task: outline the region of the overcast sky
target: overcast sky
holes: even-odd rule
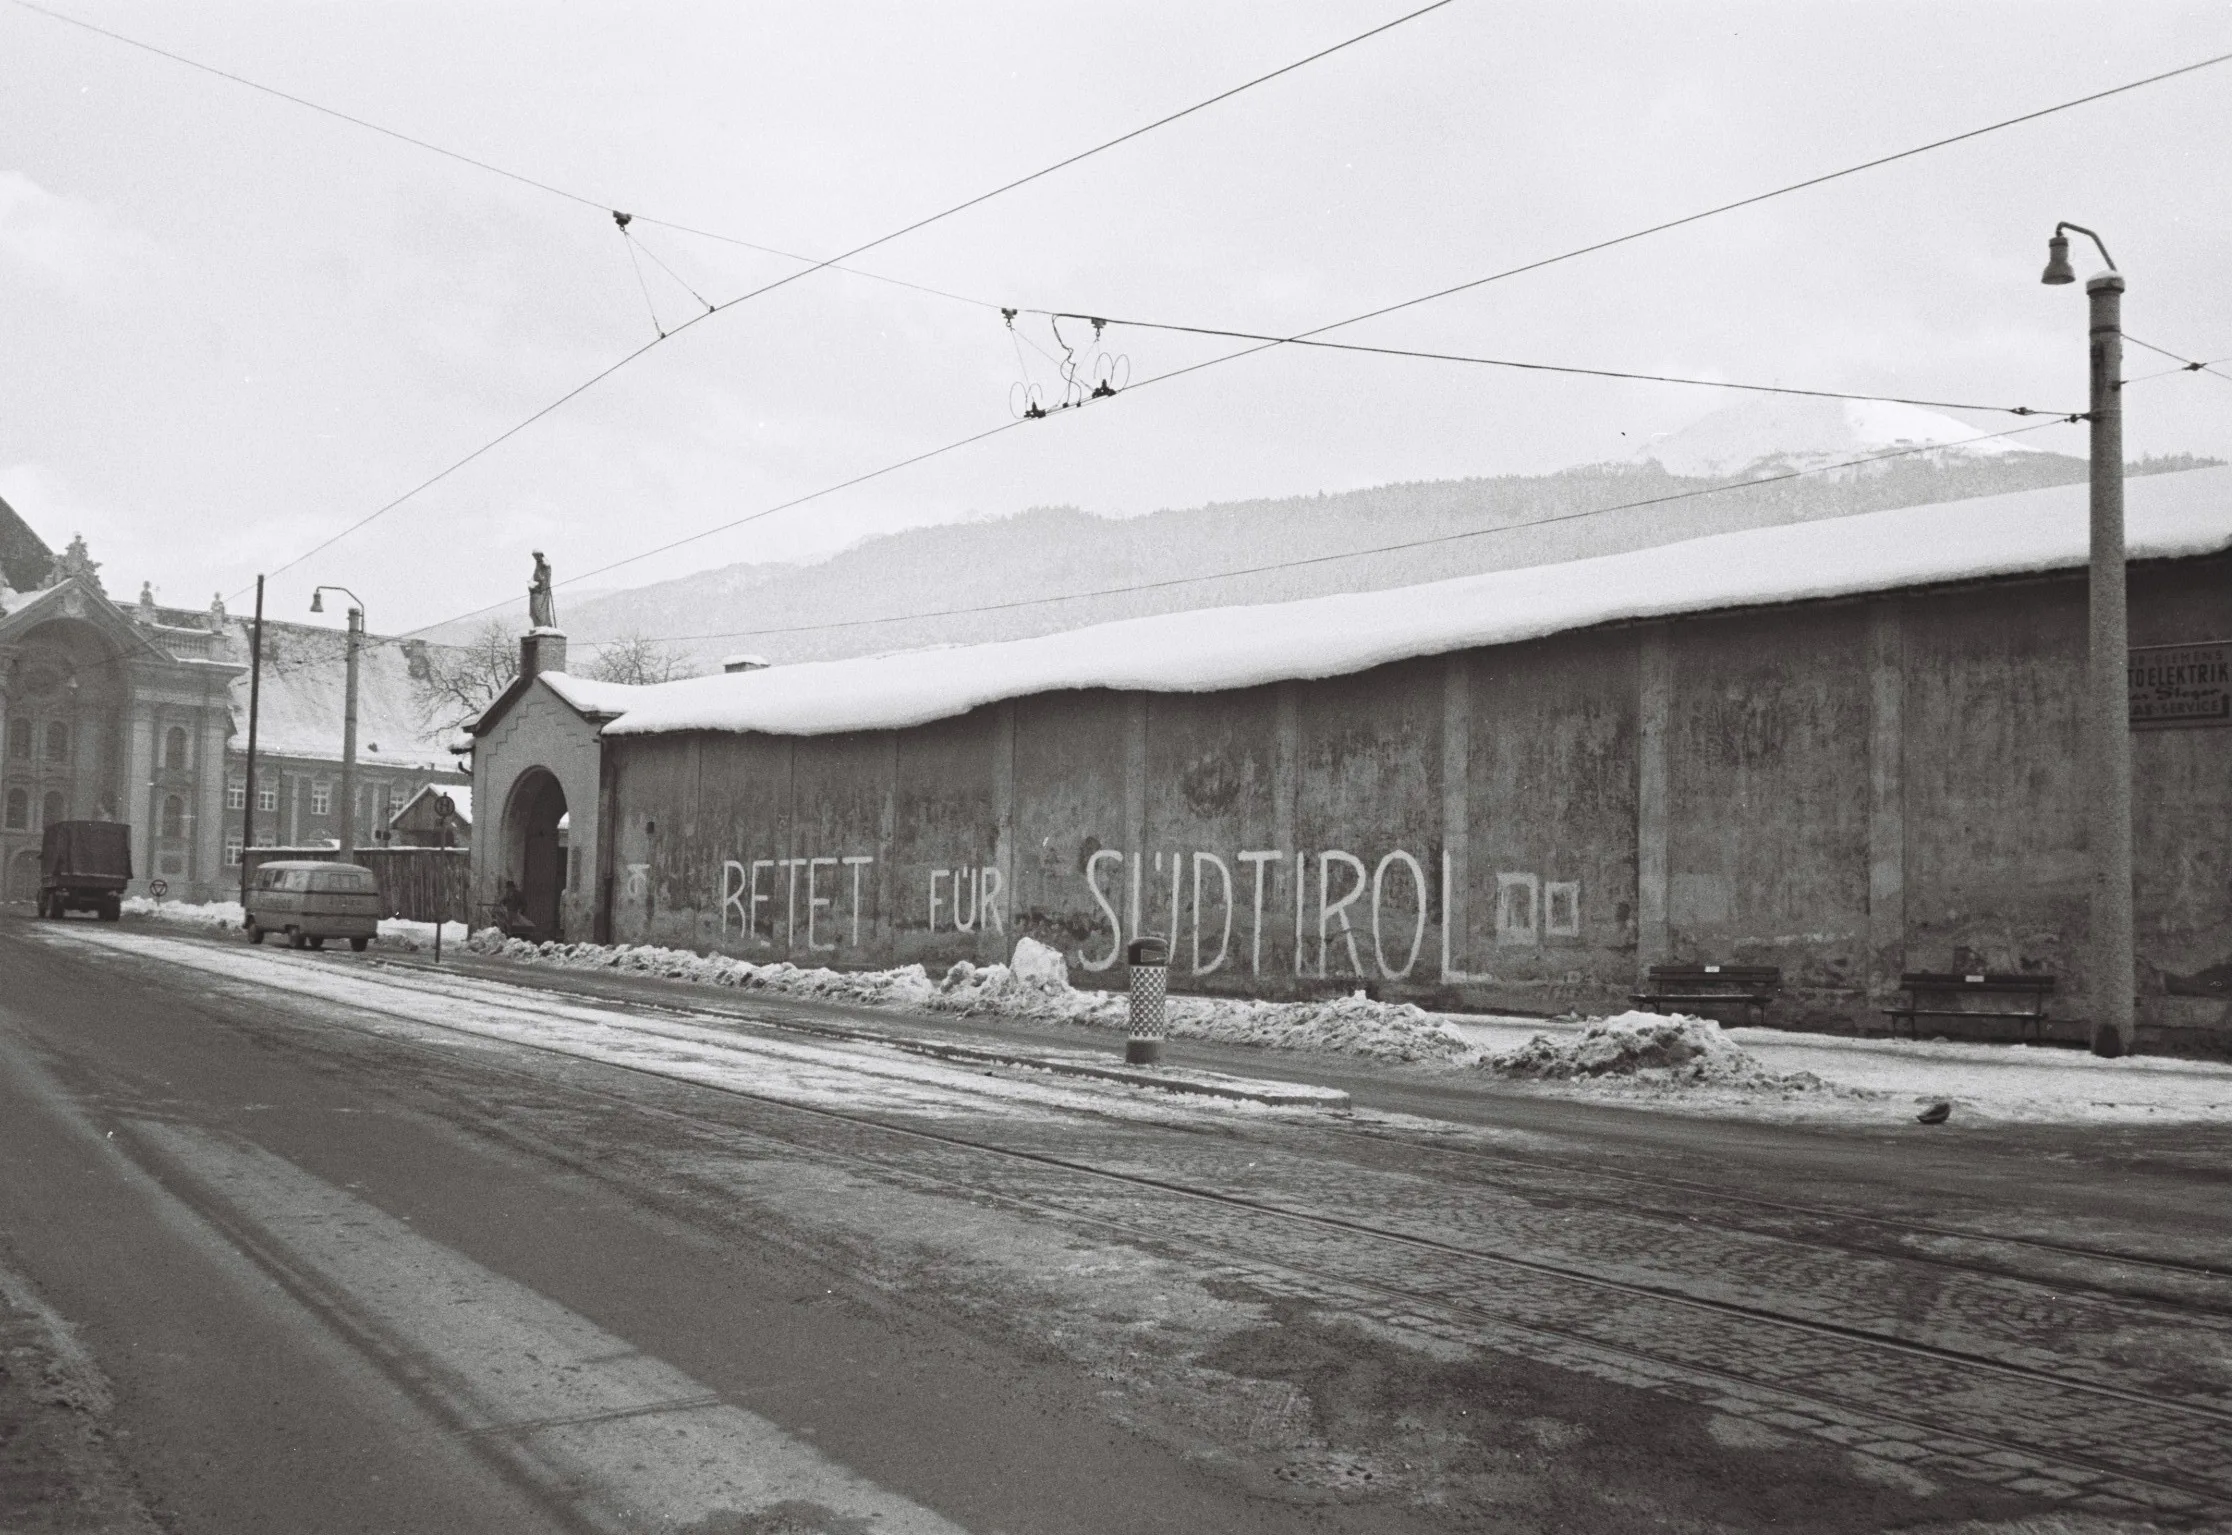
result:
[[[82,529],[113,595],[199,605],[283,564],[654,337],[613,207],[811,256],[833,254],[1412,8],[1338,0],[1270,4],[310,5],[57,2],[58,10],[579,193],[587,207],[349,126],[0,1],[0,493],[55,545]],[[860,258],[866,268],[964,296],[955,300],[826,270],[681,333],[455,475],[274,582],[270,612],[300,618],[314,581],[348,584],[387,633],[519,596],[538,547],[565,578],[1009,420],[1018,349],[991,303],[1294,331],[2231,49],[2227,4],[1456,4]],[[2223,66],[1344,331],[1351,339],[1566,363],[2057,408],[2084,406],[2084,298],[2036,281],[2055,219],[2098,228],[2129,278],[2129,332],[2203,358],[2232,352],[2232,66]],[[1610,458],[1727,402],[1721,393],[1281,349],[1062,415],[595,579],[610,587],[743,560],[808,558],[886,528],[1063,502],[1106,513],[1405,480],[1552,469]],[[2181,374],[2130,390],[2130,451],[2232,454],[2232,382]],[[642,246],[715,301],[798,268],[740,247],[639,221]],[[1141,378],[1212,354],[1218,344],[1112,329],[1101,344]],[[699,306],[648,262],[652,298],[670,329]],[[2082,427],[2029,439],[2082,453]]]

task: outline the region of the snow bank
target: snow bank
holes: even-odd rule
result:
[[[1513,1050],[1484,1054],[1477,1063],[1481,1069],[1512,1079],[1569,1082],[1586,1079],[1621,1078],[1659,1086],[1710,1086],[1805,1091],[1824,1090],[1828,1084],[1810,1072],[1776,1074],[1726,1036],[1717,1021],[1632,1011],[1588,1024],[1577,1033],[1539,1034]]]
[[[1935,583],[2082,567],[2088,552],[2087,490],[2080,484],[1716,535],[1627,553],[1470,576],[1411,587],[1253,606],[1200,609],[1108,623],[1029,639],[785,666],[688,679],[639,690],[607,735],[706,730],[802,735],[910,727],[1004,699],[1077,688],[1199,693],[1348,674],[1402,659],[1514,642],[1616,621],[1852,595]],[[2130,557],[2143,559],[2210,554],[2232,545],[2232,466],[2132,479],[2126,490]]]
[[[243,920],[243,907],[236,901],[197,903],[158,900],[141,895],[123,899],[120,910],[123,917],[154,920],[173,925],[212,930],[240,930]]]
[[[237,901],[191,903],[130,896],[121,903],[121,913],[125,917],[214,932],[241,932],[244,918],[243,906]],[[383,919],[379,924],[377,941],[383,946],[410,951],[432,948],[434,939],[433,923],[400,919]],[[464,946],[470,937],[465,923],[451,922],[444,926],[443,943]]]
[[[1059,952],[1026,936],[1019,939],[1009,964],[956,963],[935,981],[920,964],[879,971],[837,971],[782,962],[768,964],[657,946],[533,943],[487,928],[471,936],[475,951],[530,963],[615,971],[862,1006],[947,1014],[995,1016],[1113,1030],[1128,1028],[1129,1002],[1124,993],[1075,989]],[[1463,1063],[1479,1053],[1453,1026],[1413,1005],[1375,1002],[1360,994],[1334,1001],[1285,1003],[1178,995],[1167,999],[1166,1025],[1169,1036],[1354,1055],[1382,1061]]]

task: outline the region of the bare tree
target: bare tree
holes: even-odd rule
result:
[[[596,656],[587,669],[587,675],[601,681],[634,684],[657,684],[697,675],[698,668],[687,653],[637,632],[599,643]]]
[[[413,665],[411,671],[421,713],[430,726],[444,730],[458,729],[478,717],[517,678],[519,665],[518,641],[502,621],[492,619],[479,628],[464,645],[427,646],[424,666]]]

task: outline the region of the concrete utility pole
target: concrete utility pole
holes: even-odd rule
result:
[[[341,802],[338,827],[339,857],[342,862],[352,861],[356,850],[355,829],[355,771],[357,754],[359,658],[364,627],[364,615],[361,600],[349,589],[339,586],[320,586],[314,590],[311,612],[323,612],[322,593],[327,589],[339,591],[351,599],[347,617],[345,706],[342,775],[340,785]]]
[[[2084,709],[2091,819],[2088,830],[2092,856],[2091,922],[2095,1000],[2091,1047],[2096,1056],[2119,1057],[2132,1047],[2135,1030],[2135,965],[2131,762],[2128,675],[2129,659],[2122,425],[2120,306],[2126,283],[2096,233],[2065,221],[2056,225],[2042,282],[2055,286],[2074,282],[2065,230],[2087,235],[2099,249],[2108,270],[2089,279],[2090,486],[2089,650]]]
[[[257,807],[257,764],[262,653],[262,626],[265,578],[257,576],[254,626],[251,633],[251,685],[244,781],[243,822],[243,844],[241,860],[241,901],[246,904],[252,850],[256,844],[254,830]]]

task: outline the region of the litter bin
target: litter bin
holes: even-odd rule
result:
[[[1158,1063],[1165,1025],[1168,943],[1161,935],[1143,935],[1128,945],[1126,952],[1130,1002],[1129,1031],[1125,1057],[1127,1064],[1142,1065]]]

